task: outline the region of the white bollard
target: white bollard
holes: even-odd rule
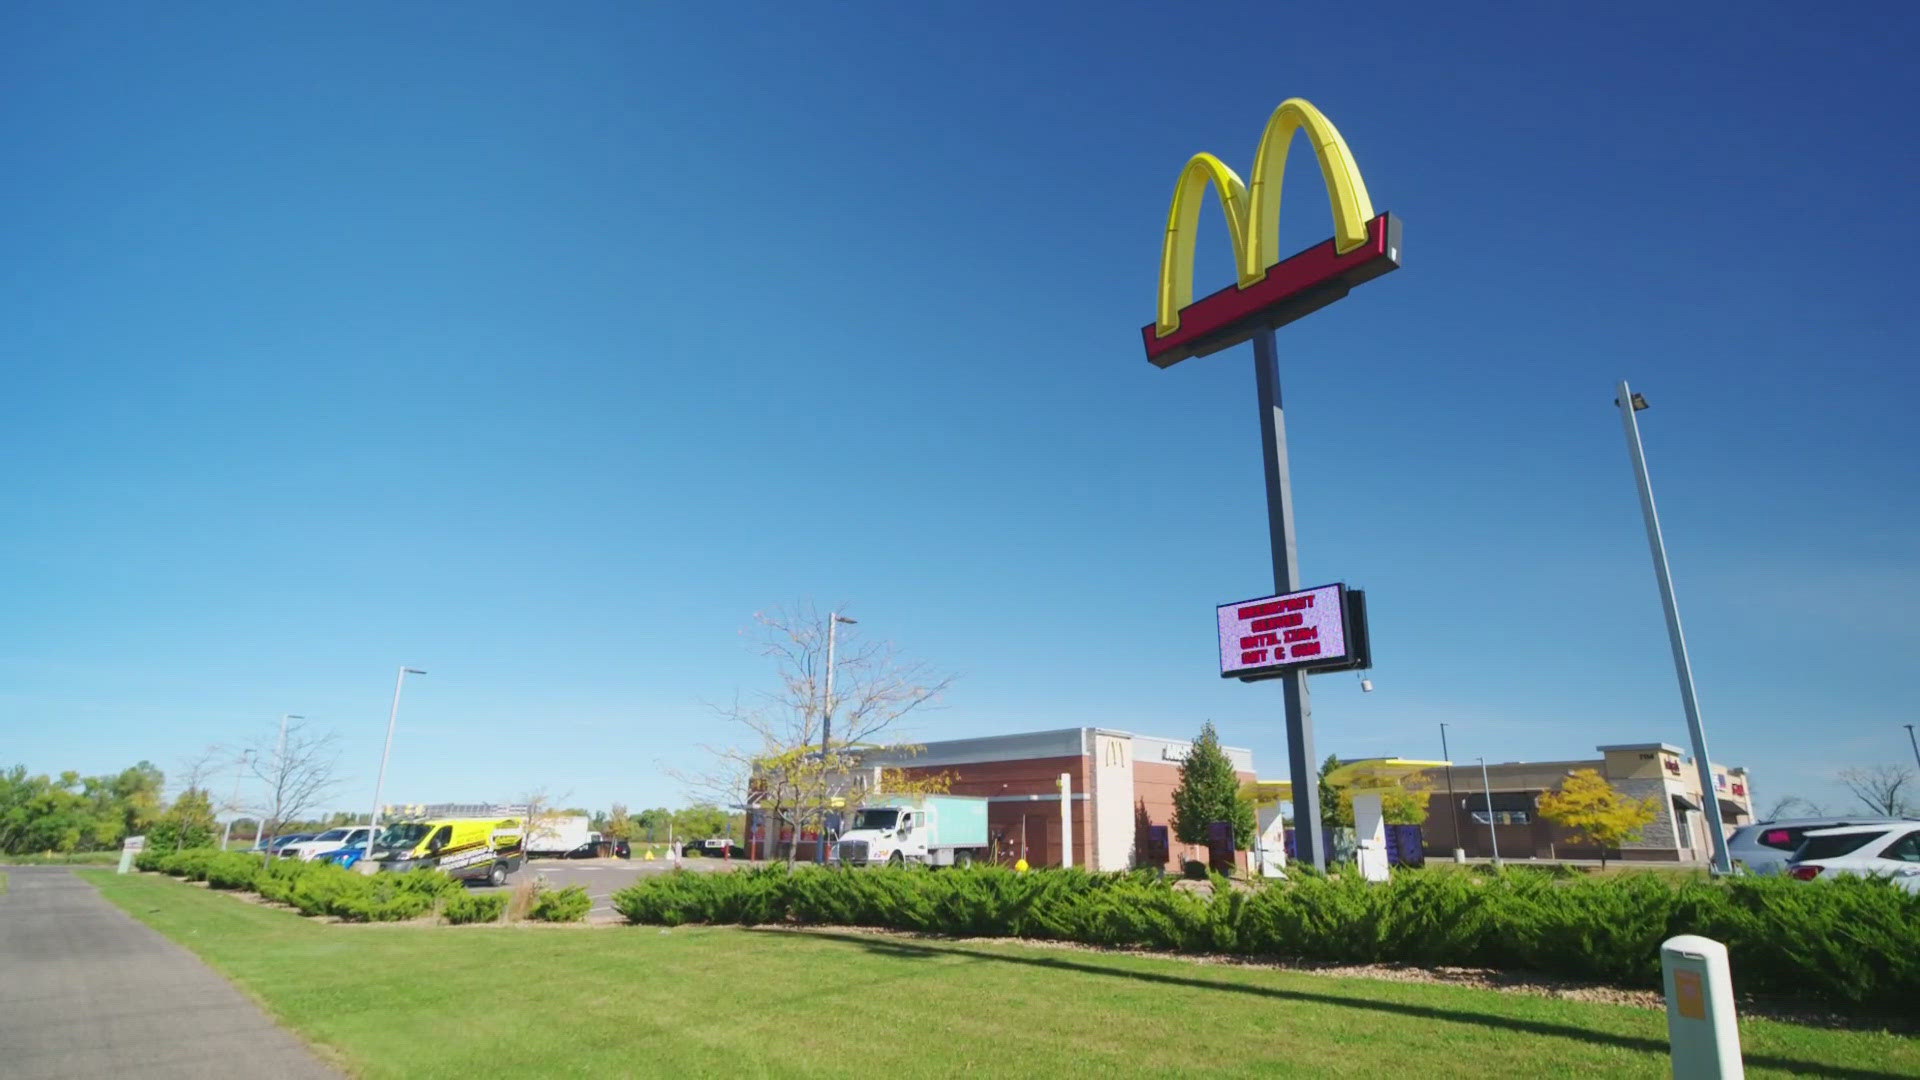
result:
[[[1662,943],[1661,954],[1671,1052],[1672,1076],[1677,1080],[1743,1080],[1744,1072],[1727,950],[1723,944],[1697,935],[1679,935]]]

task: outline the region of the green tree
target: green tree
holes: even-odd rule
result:
[[[1354,825],[1350,802],[1343,803],[1338,790],[1329,782],[1328,777],[1341,763],[1337,756],[1330,755],[1323,761],[1318,774],[1318,793],[1323,827],[1328,829],[1340,827],[1350,828]]]
[[[644,831],[647,842],[653,842],[666,839],[669,828],[673,821],[673,811],[663,807],[657,807],[642,811],[637,820],[638,829]]]
[[[1618,792],[1594,768],[1574,771],[1556,790],[1540,796],[1536,805],[1540,816],[1566,830],[1573,840],[1599,845],[1603,868],[1607,850],[1638,838],[1645,826],[1656,820],[1660,803],[1658,798],[1635,799]]]
[[[614,803],[599,829],[605,836],[615,839],[632,839],[636,832],[635,823],[624,804]]]
[[[210,845],[218,833],[217,822],[209,794],[205,789],[188,788],[177,797],[173,805],[152,824],[147,834],[149,847],[177,850]]]
[[[676,836],[680,841],[699,840],[722,837],[730,834],[730,815],[720,808],[712,804],[700,803],[681,810],[673,815]]]
[[[1236,846],[1242,849],[1251,847],[1256,829],[1256,815],[1251,801],[1241,796],[1240,783],[1230,760],[1221,748],[1214,726],[1208,720],[1180,766],[1180,780],[1173,797],[1172,831],[1179,842],[1189,844],[1207,844],[1209,827],[1214,821],[1232,822]]]

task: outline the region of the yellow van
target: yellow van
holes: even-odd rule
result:
[[[372,856],[381,871],[403,872],[418,868],[434,868],[462,880],[482,880],[492,885],[504,885],[508,874],[518,869],[524,861],[522,822],[514,818],[488,818],[480,819],[443,819],[395,824],[384,830]]]

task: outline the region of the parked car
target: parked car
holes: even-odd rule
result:
[[[687,857],[706,856],[717,857],[745,858],[745,850],[742,845],[730,838],[711,838],[705,840],[688,842],[683,848],[682,854]]]
[[[353,843],[364,843],[369,833],[369,826],[333,828],[307,840],[290,842],[279,846],[276,854],[280,858],[295,858],[307,861]]]
[[[265,850],[277,854],[280,849],[289,844],[298,843],[314,839],[317,834],[311,833],[295,833],[274,836],[267,840],[264,845],[257,840],[254,850],[259,851]]]
[[[1811,831],[1847,826],[1895,823],[1906,819],[1877,817],[1871,814],[1839,817],[1788,819],[1756,823],[1737,828],[1728,839],[1729,854],[1735,866],[1755,875],[1767,875],[1785,872],[1789,860]]]
[[[315,861],[332,863],[349,869],[356,864],[365,853],[365,843],[355,843],[318,855]]]
[[[1817,830],[1809,833],[1789,863],[1788,874],[1797,880],[1811,881],[1826,875],[1857,875],[1889,878],[1908,891],[1920,892],[1920,821],[1903,820]]]

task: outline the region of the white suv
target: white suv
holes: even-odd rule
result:
[[[370,828],[362,826],[330,829],[309,840],[285,845],[278,850],[279,858],[292,858],[308,861],[350,845],[364,843]]]
[[[1824,829],[1810,832],[1788,864],[1788,874],[1798,880],[1811,881],[1825,874],[1886,877],[1908,891],[1920,892],[1920,820]]]

